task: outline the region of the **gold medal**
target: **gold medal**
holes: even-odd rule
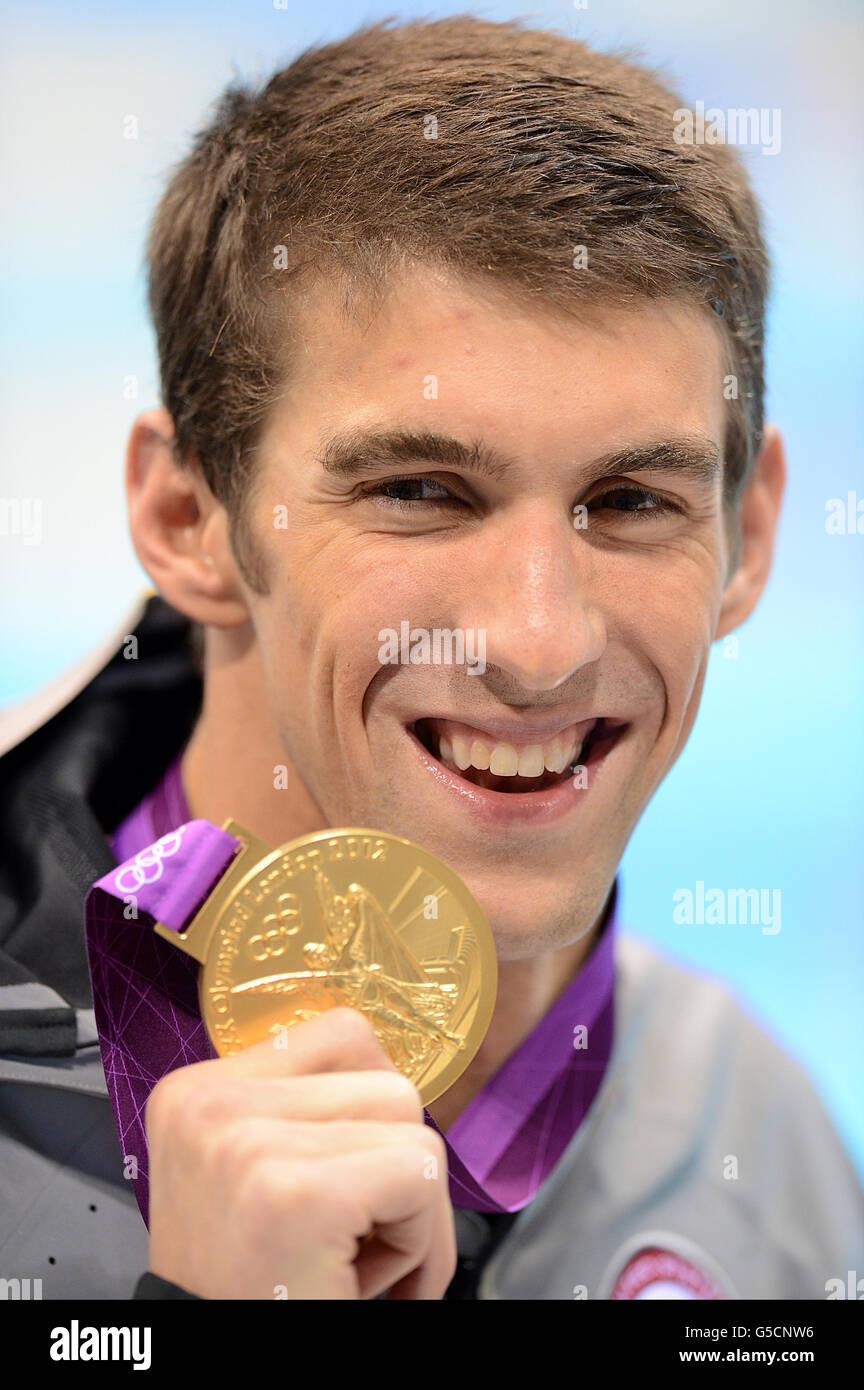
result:
[[[479,905],[461,878],[440,859],[402,837],[363,828],[330,829],[306,835],[274,849],[229,819],[222,828],[243,843],[206,902],[182,933],[155,922],[155,932],[201,962],[198,987],[202,1018],[218,1055],[227,1056],[272,1035],[276,1044],[285,1030],[334,1007],[351,1006],[366,1014],[391,1061],[416,1085],[426,1106],[451,1086],[475,1055],[490,1023],[497,992],[497,962],[492,934]]]

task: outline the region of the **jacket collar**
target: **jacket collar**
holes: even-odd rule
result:
[[[4,798],[0,813],[0,1053],[32,1057],[74,1054],[77,1034],[76,1013],[93,1007],[83,925],[83,899],[90,885],[116,863],[106,836],[141,799],[190,734],[201,702],[201,678],[193,655],[191,622],[154,594],[137,612],[138,621],[117,636],[109,653],[103,645],[88,661],[4,722],[6,750],[0,761]]]

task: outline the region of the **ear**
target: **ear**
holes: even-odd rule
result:
[[[754,463],[752,473],[742,493],[735,522],[738,528],[738,558],[736,567],[724,590],[714,640],[721,638],[744,622],[754,609],[765,586],[771,567],[776,532],[786,480],[786,470],[783,442],[778,430],[770,425],[765,428],[762,447]]]
[[[173,449],[174,425],[168,412],[160,408],[143,413],[135,421],[128,442],[126,460],[126,486],[130,532],[138,558],[161,594],[169,603],[195,621],[227,629],[250,620],[241,580],[231,549],[227,513],[212,493],[196,461],[183,467],[176,462]]]

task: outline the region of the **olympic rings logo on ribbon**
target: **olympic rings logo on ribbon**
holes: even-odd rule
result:
[[[188,827],[183,826],[163,836],[151,845],[142,850],[118,870],[115,879],[115,888],[123,894],[133,893],[146,884],[152,884],[160,879],[164,871],[164,859],[173,855],[179,849],[183,832]],[[132,877],[132,883],[124,882],[128,875]]]

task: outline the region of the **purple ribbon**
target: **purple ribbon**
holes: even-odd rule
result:
[[[200,1016],[197,990],[198,962],[157,935],[152,928],[156,920],[179,932],[196,912],[239,847],[239,841],[205,820],[192,820],[167,834],[95,882],[85,898],[85,929],[94,1007],[104,1071],[122,1148],[125,1175],[131,1181],[145,1225],[148,1221],[149,1185],[144,1109],[155,1083],[174,1068],[217,1057]]]

